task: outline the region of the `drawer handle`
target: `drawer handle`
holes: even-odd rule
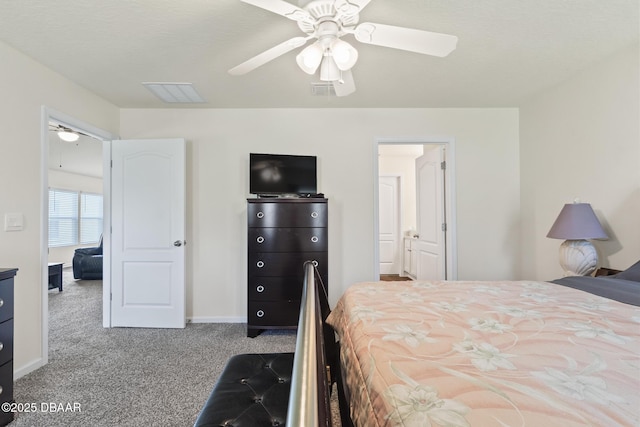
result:
[[[312,263],[314,267],[316,267],[320,264],[315,260],[313,260]]]
[[[262,318],[264,315],[265,314],[263,310],[258,310],[256,313],[257,317]]]
[[[4,347],[4,345],[1,341],[0,343],[0,351],[2,351]]]
[[[256,218],[262,219],[264,217],[264,213],[262,211],[258,211],[260,212],[257,212],[256,216],[258,217]]]
[[[264,267],[264,262],[262,261],[258,261],[256,264],[258,268],[260,268]]]
[[[1,308],[4,304],[4,301],[1,297],[0,299],[0,306]]]
[[[311,238],[311,242],[316,243],[317,243],[319,239],[318,238],[317,236],[312,236]]]
[[[263,243],[265,239],[264,238],[263,236],[258,236],[256,240],[257,242],[261,244],[262,243]]]
[[[311,213],[311,217],[313,218],[317,218],[318,217],[318,213],[314,211],[314,212]]]
[[[258,285],[256,288],[257,292],[262,293],[264,290],[264,286],[262,285]]]
[[[1,385],[0,387],[0,395],[1,395],[3,391],[3,387]]]

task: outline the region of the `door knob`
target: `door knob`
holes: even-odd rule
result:
[[[177,240],[172,244],[177,247],[178,247],[182,246],[183,242],[179,240]]]

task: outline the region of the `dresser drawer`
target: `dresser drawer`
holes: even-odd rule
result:
[[[4,402],[9,401],[13,399],[13,362],[12,360],[0,366],[0,402]]]
[[[284,203],[266,202],[248,203],[248,227],[327,227],[327,203],[301,202]]]
[[[304,277],[304,261],[315,261],[318,269],[322,278],[327,278],[327,252],[278,253],[269,253],[259,252],[257,253],[249,253],[248,258],[248,274],[250,278],[255,277],[263,277],[286,276],[297,278],[301,282]]]
[[[12,360],[0,366],[0,403],[13,402],[13,362]],[[0,425],[5,425],[10,423],[14,419],[13,412],[0,411]]]
[[[0,365],[1,365],[9,361],[13,358],[13,329],[14,323],[13,318],[4,322],[0,323]]]
[[[295,326],[298,324],[300,308],[300,300],[288,300],[275,302],[267,301],[248,301],[248,324],[255,326],[262,326],[266,327],[277,326]]]
[[[248,233],[248,250],[252,252],[318,252],[327,250],[327,228],[249,228]]]
[[[14,297],[14,288],[12,279],[6,279],[0,281],[0,323],[6,320],[14,317],[14,309],[13,305]]]
[[[248,288],[248,299],[254,301],[275,301],[300,300],[302,292],[302,278],[288,277],[257,277],[249,279]]]

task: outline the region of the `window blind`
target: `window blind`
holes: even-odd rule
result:
[[[103,196],[98,194],[82,193],[80,195],[81,200],[80,221],[80,244],[98,243],[103,229]]]
[[[78,193],[64,190],[49,189],[49,247],[69,246],[78,244]]]
[[[72,246],[83,244],[99,243],[103,228],[103,195],[56,189],[49,189],[49,247]]]

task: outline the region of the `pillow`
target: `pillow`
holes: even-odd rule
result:
[[[618,279],[633,281],[640,282],[640,260],[624,271],[623,271],[612,276]]]

